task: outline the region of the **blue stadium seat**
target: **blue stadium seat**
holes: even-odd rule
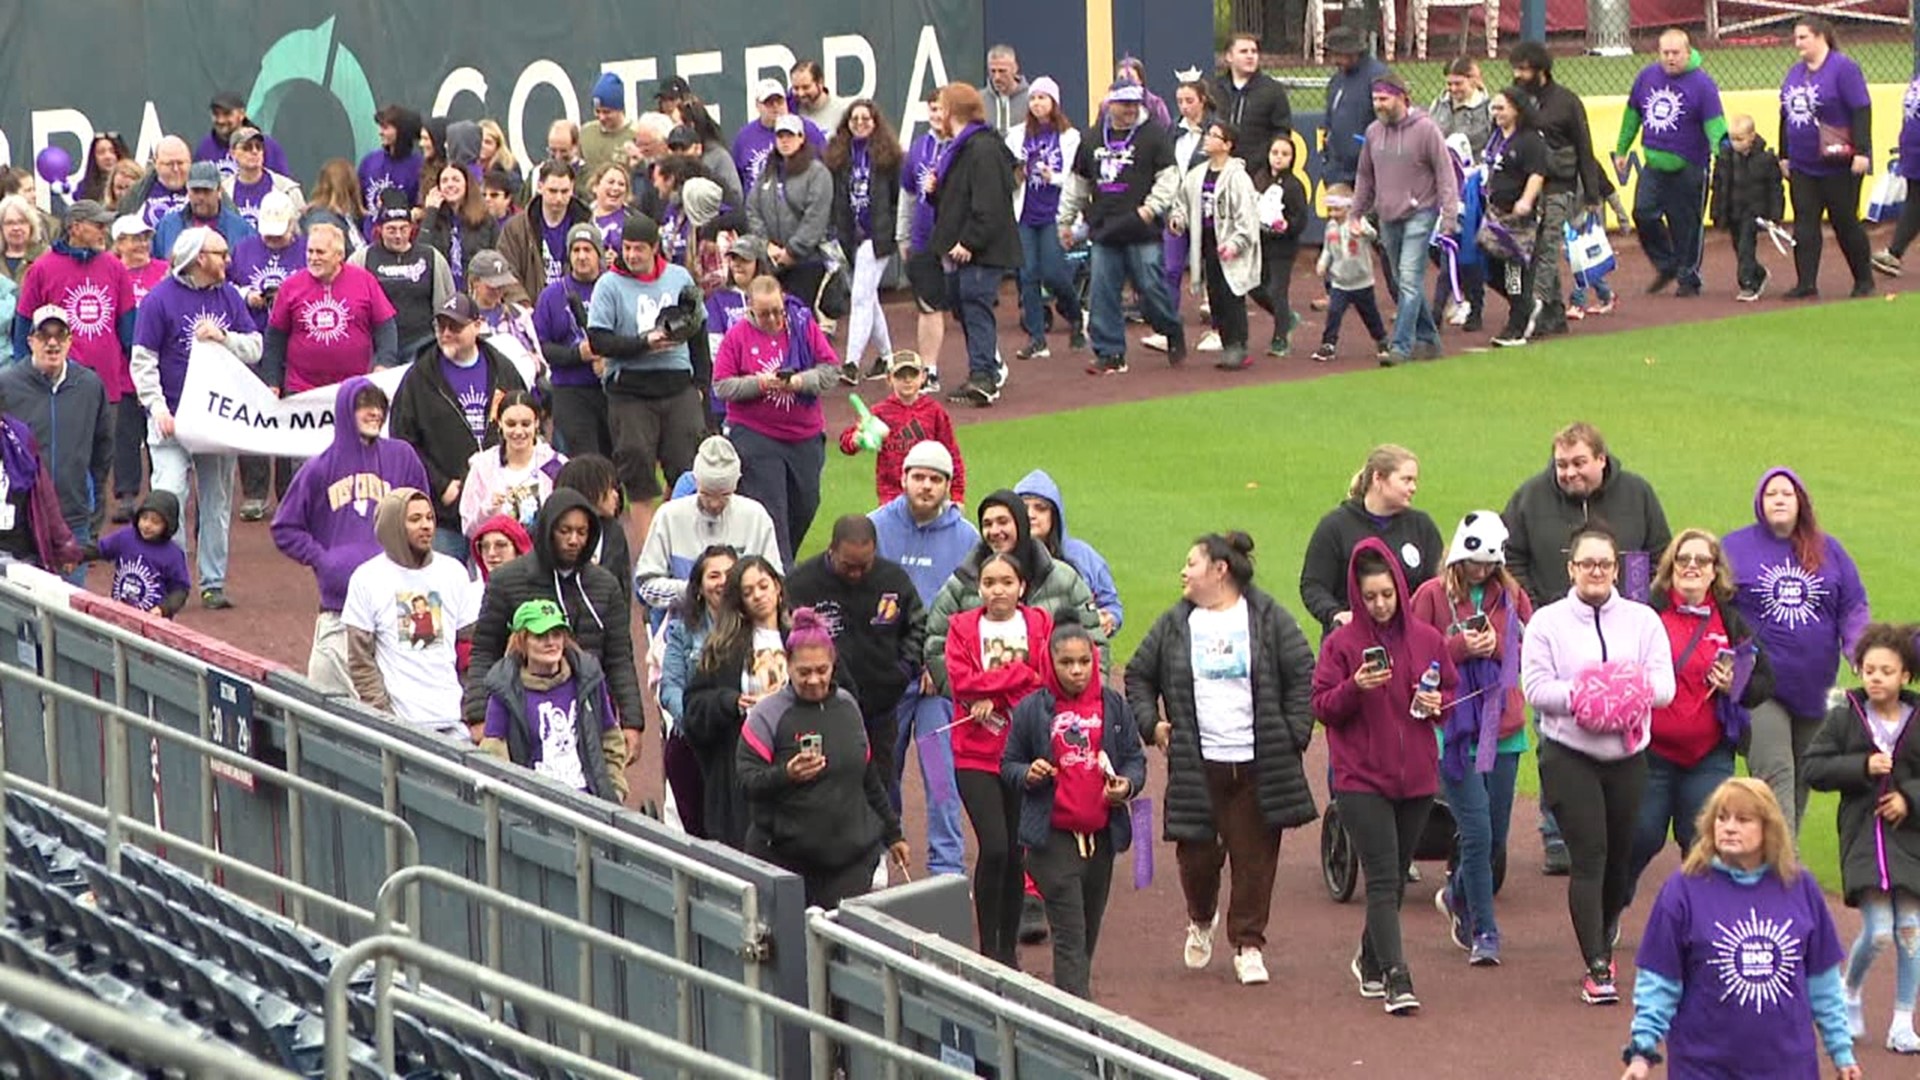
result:
[[[9,1005],[0,1004],[0,1041],[6,1048],[1,1054],[23,1066],[20,1076],[53,1080],[84,1077],[90,1080],[143,1080],[140,1073],[114,1060],[100,1049],[39,1017]]]

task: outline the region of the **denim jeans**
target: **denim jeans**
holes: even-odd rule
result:
[[[1867,890],[1861,899],[1862,931],[1849,951],[1844,982],[1849,994],[1858,995],[1871,964],[1890,945],[1895,944],[1896,980],[1894,1008],[1912,1011],[1920,994],[1920,898],[1897,886],[1891,894],[1874,889]]]
[[[962,810],[955,785],[950,732],[942,730],[953,718],[953,704],[947,697],[921,696],[918,681],[910,684],[895,710],[900,731],[893,763],[895,772],[889,790],[897,812],[900,799],[900,782],[911,745],[921,768],[926,803],[928,871],[933,874],[964,874],[964,838],[961,821]]]
[[[188,505],[187,474],[192,470],[198,498],[194,527],[197,546],[198,585],[202,591],[223,588],[228,567],[229,539],[236,459],[232,454],[191,454],[174,439],[161,437],[155,427],[149,425],[148,442],[152,471],[151,487],[172,493],[184,508]],[[188,531],[184,524],[174,535],[174,542],[186,551]]]
[[[1631,874],[1637,884],[1645,869],[1664,847],[1670,823],[1672,835],[1683,853],[1691,849],[1696,836],[1696,817],[1714,790],[1734,774],[1734,753],[1732,747],[1723,743],[1691,768],[1684,768],[1652,751],[1647,752],[1647,778],[1634,835]]]
[[[1396,313],[1390,347],[1397,353],[1410,355],[1416,343],[1439,345],[1438,325],[1425,288],[1429,241],[1437,225],[1437,211],[1423,209],[1400,221],[1381,221],[1380,232],[1386,262],[1395,269]]]
[[[1003,273],[1000,268],[982,266],[970,263],[955,268],[948,276],[949,306],[961,324],[964,336],[970,378],[992,380],[1000,367],[997,358],[997,330],[994,314],[994,307]]]
[[[1039,227],[1019,226],[1024,260],[1020,280],[1022,325],[1030,340],[1042,338],[1045,328],[1046,301],[1042,294],[1042,287],[1051,292],[1054,304],[1071,329],[1077,330],[1081,322],[1081,309],[1077,291],[1055,228],[1051,223]]]
[[[1162,244],[1156,240],[1136,244],[1092,244],[1090,302],[1092,312],[1089,333],[1093,350],[1097,357],[1122,357],[1126,350],[1125,324],[1122,308],[1123,286],[1130,282],[1141,301],[1142,312],[1153,329],[1173,340],[1183,338],[1183,330],[1166,289],[1161,262]]]
[[[432,550],[453,557],[463,565],[467,565],[471,557],[470,541],[459,529],[442,526],[437,526],[432,541]]]
[[[1676,173],[1649,168],[1640,170],[1633,211],[1633,220],[1643,250],[1656,272],[1676,277],[1681,284],[1695,286],[1700,284],[1699,268],[1703,243],[1702,229],[1707,179],[1706,170],[1689,164]]]
[[[1494,909],[1493,867],[1496,853],[1505,851],[1521,753],[1515,752],[1497,753],[1491,770],[1482,774],[1470,762],[1467,774],[1456,783],[1441,775],[1444,793],[1455,822],[1459,846],[1458,866],[1450,882],[1456,904],[1466,908],[1471,935],[1499,934]]]

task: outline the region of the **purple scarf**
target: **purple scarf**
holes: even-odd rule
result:
[[[1520,629],[1516,610],[1509,599],[1506,624],[1501,630],[1502,658],[1498,663],[1489,658],[1470,659],[1457,665],[1460,682],[1455,700],[1451,704],[1445,726],[1441,768],[1447,781],[1457,783],[1466,778],[1469,748],[1475,750],[1475,772],[1486,773],[1494,767],[1506,697],[1519,680]]]
[[[38,478],[41,464],[33,447],[31,431],[24,422],[13,416],[0,416],[0,462],[10,490],[24,492],[30,491]]]
[[[960,148],[974,135],[987,129],[986,125],[976,121],[968,124],[941,149],[935,164],[936,187],[937,191]]]
[[[1750,711],[1740,703],[1754,670],[1758,648],[1752,639],[1735,645],[1732,678],[1728,692],[1715,696],[1715,712],[1726,738],[1737,747],[1744,741],[1751,726]]]

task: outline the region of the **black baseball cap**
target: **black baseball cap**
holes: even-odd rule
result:
[[[694,128],[683,124],[675,127],[670,131],[665,141],[667,147],[671,150],[682,150],[702,141]]]
[[[480,318],[480,312],[475,302],[467,294],[461,293],[450,297],[437,311],[435,315],[436,321],[444,320],[458,327],[465,327]]]
[[[691,87],[685,78],[675,75],[660,82],[655,94],[656,101],[663,98],[684,98],[692,95]]]
[[[246,101],[238,92],[230,90],[222,90],[213,95],[209,104],[209,110],[243,110],[246,106]]]

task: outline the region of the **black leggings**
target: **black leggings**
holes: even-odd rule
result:
[[[1417,845],[1427,823],[1433,803],[1432,797],[1393,800],[1374,793],[1344,791],[1335,793],[1340,822],[1357,852],[1365,881],[1365,924],[1362,947],[1369,969],[1384,972],[1405,966],[1400,917],[1407,875]]]
[[[1287,244],[1263,235],[1262,240],[1263,276],[1262,285],[1249,296],[1274,318],[1273,339],[1284,339],[1290,333],[1293,315],[1290,303],[1290,282],[1298,252],[1297,245]]]
[[[1909,197],[1904,201],[1888,249],[1896,258],[1902,257],[1909,246],[1920,232],[1920,190],[1912,190]],[[1910,188],[1920,188],[1920,180],[1911,182]]]
[[[1567,906],[1583,959],[1590,966],[1611,960],[1611,933],[1632,892],[1632,854],[1634,833],[1648,774],[1644,751],[1620,760],[1602,761],[1543,737],[1538,751],[1542,800],[1555,817],[1568,850],[1571,866]]]
[[[1822,214],[1828,218],[1856,285],[1871,286],[1873,281],[1868,241],[1858,216],[1861,178],[1850,173],[1816,177],[1795,171],[1789,177],[1789,191],[1794,217],[1793,231],[1795,242],[1794,257],[1798,288],[1816,289],[1823,243],[1820,228]]]
[[[975,769],[957,769],[955,775],[959,796],[974,831],[978,852],[973,882],[973,892],[981,954],[1010,967],[1017,967],[1017,947],[1024,892],[1024,865],[1018,841],[1019,792],[1003,782],[999,774]]]
[[[1203,280],[1213,322],[1225,348],[1245,348],[1249,334],[1248,323],[1247,297],[1234,293],[1226,280],[1223,267],[1213,245],[1212,233],[1209,229],[1202,246]]]

